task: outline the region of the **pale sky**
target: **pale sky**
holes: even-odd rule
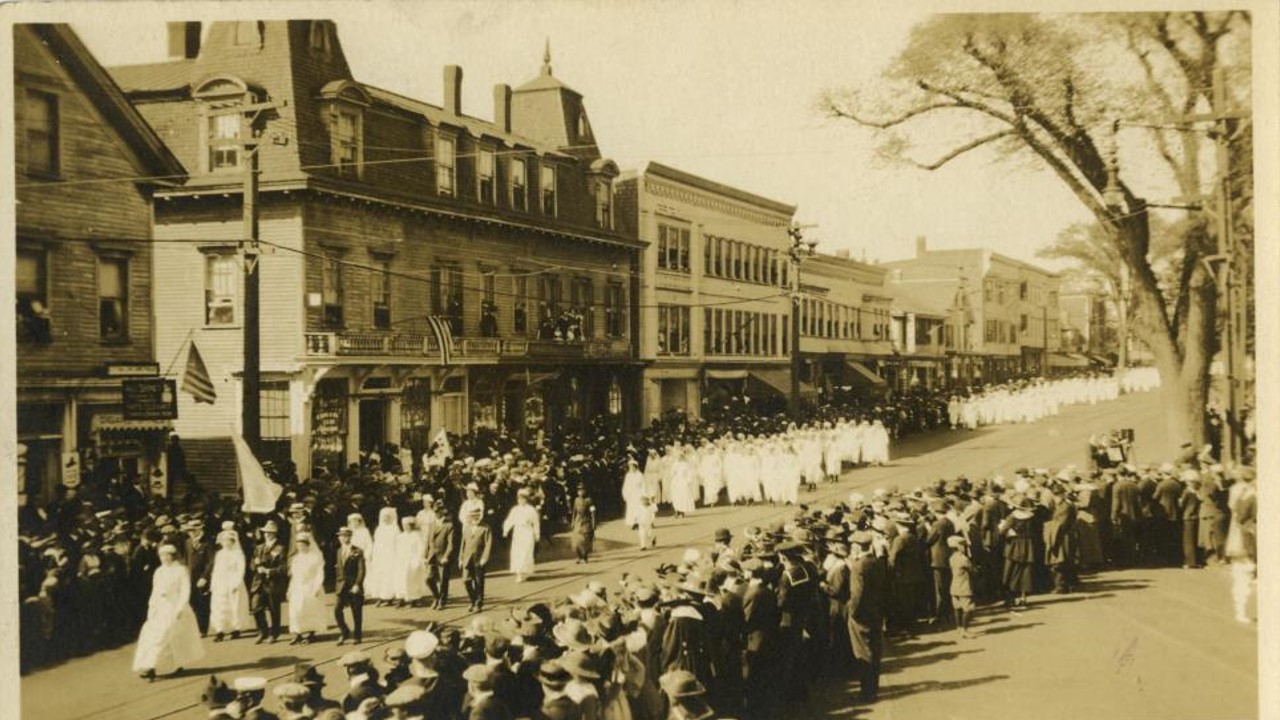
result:
[[[825,252],[848,248],[856,258],[891,260],[912,256],[916,237],[923,234],[934,248],[981,246],[1058,269],[1035,258],[1035,250],[1071,223],[1089,219],[1079,203],[1050,172],[1027,169],[1033,163],[1001,164],[979,151],[932,173],[877,158],[873,132],[845,122],[824,119],[815,107],[823,89],[872,82],[905,42],[907,31],[925,16],[901,4],[808,0],[784,4],[721,0],[671,2],[531,0],[524,2],[345,3],[327,6],[356,79],[440,105],[444,64],[462,65],[464,113],[492,119],[492,85],[522,83],[538,73],[545,41],[549,38],[555,75],[583,94],[601,150],[626,170],[654,160],[799,207],[797,220],[820,226],[810,231]],[[165,60],[165,19],[208,20],[251,8],[257,17],[288,17],[290,3],[249,6],[230,2],[218,8],[163,8],[140,23],[124,16],[110,24],[71,24],[105,65]]]

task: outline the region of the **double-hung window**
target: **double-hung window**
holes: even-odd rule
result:
[[[511,207],[516,210],[523,211],[527,210],[528,204],[528,173],[526,160],[522,158],[513,158],[510,163],[510,179]]]
[[[334,156],[333,161],[339,174],[352,174],[359,175],[361,162],[361,116],[357,111],[345,108],[337,110],[333,134],[333,146]]]
[[[340,258],[332,256],[327,256],[322,261],[322,301],[323,313],[322,322],[324,327],[328,329],[340,329],[344,326],[343,309],[342,266]]]
[[[556,217],[558,208],[557,203],[556,167],[543,164],[540,168],[540,183],[541,205],[543,214]]]
[[[25,106],[25,132],[27,159],[27,173],[35,175],[56,176],[60,171],[60,133],[58,99],[56,95],[34,90],[27,90]]]
[[[242,115],[238,112],[224,112],[207,116],[206,144],[208,151],[207,162],[209,172],[234,170],[240,167]]]
[[[238,255],[233,252],[208,253],[205,258],[205,324],[209,326],[220,326],[235,325],[237,316],[238,283],[240,264]]]
[[[483,148],[478,151],[477,162],[477,197],[482,204],[493,204],[495,200],[496,157],[493,150]]]
[[[128,339],[128,262],[125,258],[103,257],[98,259],[98,286],[100,339],[107,341],[122,341]]]
[[[439,136],[436,140],[436,153],[435,158],[437,189],[438,194],[449,196],[455,195],[456,148],[454,140],[449,137]]]
[[[392,297],[390,259],[379,259],[374,262],[374,268],[371,272],[371,295],[373,303],[373,328],[385,330],[391,329],[391,298]]]

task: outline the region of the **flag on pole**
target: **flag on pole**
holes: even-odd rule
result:
[[[271,480],[241,435],[233,433],[232,438],[235,451],[238,472],[243,499],[242,511],[249,513],[269,513],[275,510],[277,502],[283,491],[282,487]]]
[[[441,360],[444,365],[450,365],[455,350],[451,327],[448,318],[441,316],[428,316],[428,324],[440,347]]]
[[[182,390],[191,394],[196,402],[214,404],[216,400],[216,393],[214,384],[195,344],[191,342],[187,363],[182,382]]]

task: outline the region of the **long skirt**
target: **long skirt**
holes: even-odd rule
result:
[[[1034,591],[1034,564],[1006,559],[1004,567],[1003,577],[1005,589],[1012,594],[1028,594]]]
[[[204,650],[195,616],[190,607],[183,607],[177,614],[176,618],[168,613],[167,608],[159,612],[150,613],[141,630],[135,652],[132,669],[136,672],[151,670],[163,675],[188,666],[204,656]]]
[[[252,621],[249,610],[248,594],[243,582],[239,584],[220,592],[212,593],[209,627],[209,632],[216,634],[221,633],[228,633],[252,628]]]
[[[312,595],[302,592],[291,592],[289,596],[288,611],[289,631],[294,634],[326,631],[328,625],[328,616],[325,610],[323,595]]]

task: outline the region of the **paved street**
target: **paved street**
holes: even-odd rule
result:
[[[1078,594],[1033,599],[1031,608],[1017,615],[996,610],[978,613],[975,639],[960,641],[951,631],[924,635],[892,645],[885,663],[881,700],[872,706],[857,706],[844,682],[831,682],[792,717],[885,718],[1066,718],[1247,717],[1256,716],[1256,633],[1231,619],[1227,571],[1213,568],[1199,571],[1145,570],[1109,572],[1090,578]],[[1161,460],[1152,455],[1164,426],[1155,394],[1148,393],[1093,407],[1070,407],[1061,415],[1033,425],[1001,427],[912,438],[897,447],[892,465],[848,472],[838,487],[822,489],[805,500],[836,498],[858,488],[909,486],[962,473],[975,477],[1030,466],[1085,465],[1088,434],[1119,427],[1135,427],[1137,461]],[[305,658],[319,663],[335,693],[340,679],[335,661],[343,649],[329,642],[300,649],[282,644],[263,647],[242,641],[207,646],[208,654],[199,668],[188,668],[184,676],[145,684],[130,673],[131,646],[80,659],[23,678],[23,716],[43,720],[100,719],[201,718],[198,697],[209,672],[230,676],[257,672],[273,679],[290,673],[294,661]],[[537,578],[519,586],[504,573],[495,573],[489,587],[490,613],[502,613],[502,604],[556,596],[581,585],[589,575],[613,584],[624,572],[647,572],[661,562],[674,561],[687,543],[707,543],[714,528],[727,525],[739,535],[742,528],[792,511],[767,506],[746,508],[717,507],[680,521],[659,520],[657,551],[636,553],[631,534],[616,521],[600,529],[597,554],[587,569],[564,560],[543,564]],[[374,609],[367,613],[366,649],[376,656],[425,619],[459,621],[466,617],[465,605],[446,612]]]

